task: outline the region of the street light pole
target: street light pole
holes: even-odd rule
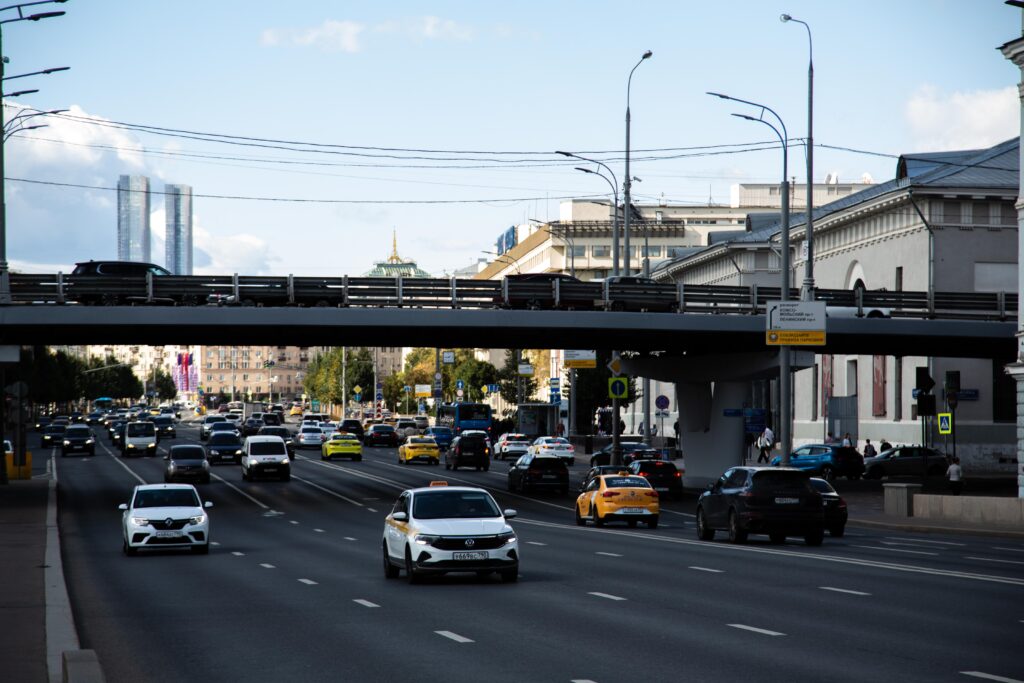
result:
[[[813,156],[814,152],[813,137],[813,82],[814,78],[813,59],[813,43],[811,31],[808,24],[787,14],[782,14],[779,19],[784,23],[791,21],[801,24],[805,27],[808,38],[809,57],[808,62],[808,130],[806,146],[807,190],[806,228],[805,241],[807,251],[805,265],[805,275],[801,292],[801,301],[813,301],[815,284],[814,275],[813,197]]]
[[[781,272],[781,286],[780,297],[781,301],[788,301],[790,294],[790,243],[789,236],[790,216],[788,170],[788,133],[784,122],[776,112],[765,105],[717,93],[709,92],[713,96],[761,108],[759,117],[754,117],[743,114],[731,114],[739,118],[764,124],[773,130],[778,137],[782,146],[783,158],[782,179],[780,188],[782,216],[780,268]],[[792,393],[790,359],[790,347],[785,344],[779,347],[779,363],[780,411],[779,430],[781,445],[781,464],[786,467],[789,463],[789,455],[792,449],[792,418],[791,413]],[[780,129],[763,118],[766,111],[777,119]]]
[[[631,274],[630,231],[631,180],[630,171],[630,134],[631,126],[630,99],[631,81],[633,74],[642,62],[652,56],[652,51],[647,50],[630,72],[627,82],[627,103],[625,120],[626,126],[625,163],[625,175],[623,188],[624,194],[624,233],[625,267],[624,272],[627,276]]]
[[[12,300],[10,287],[9,266],[7,259],[6,240],[5,163],[3,140],[0,140],[0,304],[10,304]],[[39,0],[35,2],[21,3],[0,8],[0,13],[10,10],[16,10],[18,14],[16,18],[0,20],[0,82],[4,81],[4,66],[2,34],[2,25],[18,21],[38,21],[45,18],[62,16],[65,12],[48,12],[26,15],[23,10],[26,7],[44,4],[57,3],[62,3],[67,0]],[[3,109],[0,105],[0,130],[4,129]]]
[[[568,157],[574,158],[598,165],[605,169],[611,177],[611,179],[596,171],[581,167],[575,167],[575,170],[601,177],[608,183],[612,192],[613,200],[612,204],[613,224],[612,247],[612,264],[613,275],[617,276],[621,273],[619,268],[620,262],[619,244],[620,240],[618,214],[618,200],[619,192],[617,178],[609,166],[602,162],[565,151],[558,151],[555,153]]]

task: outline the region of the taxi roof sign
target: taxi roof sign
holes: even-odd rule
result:
[[[429,485],[431,487],[444,487],[448,486],[448,482],[443,480],[439,480],[435,481],[431,481]]]

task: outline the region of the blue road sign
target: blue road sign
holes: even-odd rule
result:
[[[941,435],[948,435],[952,433],[952,418],[950,413],[938,413],[938,430]]]
[[[380,390],[383,388],[383,381],[379,381],[376,383],[376,387],[379,391]]]
[[[724,408],[723,411],[723,417],[743,417],[743,410],[739,408]]]
[[[433,391],[433,398],[438,399],[442,398],[442,390],[440,389],[436,389],[436,387]]]
[[[377,392],[376,397],[377,400],[383,400],[383,393],[381,392]]]
[[[670,404],[669,397],[662,395],[658,395],[655,401],[655,406],[660,410],[667,410]]]
[[[628,383],[625,378],[617,377],[609,378],[609,398],[617,398],[622,399],[627,397],[628,393]]]
[[[456,389],[464,389],[464,381],[461,379],[457,379],[456,382]]]
[[[361,400],[361,393],[354,393],[354,399],[356,402],[360,402]]]
[[[743,410],[744,422],[744,430],[748,433],[760,433],[764,431],[766,423],[767,410],[762,408],[747,408]]]
[[[488,387],[488,392],[491,393],[498,393],[500,389],[500,388],[498,384],[489,384]]]
[[[409,393],[412,389],[412,387],[408,385],[403,386],[403,390],[405,393]]]

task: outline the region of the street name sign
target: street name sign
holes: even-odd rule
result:
[[[826,310],[824,302],[814,301],[769,301],[766,305],[766,345],[793,345],[800,346],[826,344]]]

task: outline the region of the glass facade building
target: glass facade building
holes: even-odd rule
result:
[[[165,238],[166,256],[165,265],[170,272],[177,275],[193,275],[193,263],[192,188],[187,185],[166,184],[165,189],[165,209],[166,225]]]
[[[151,241],[150,224],[150,208],[149,179],[145,176],[120,175],[117,187],[118,217],[117,252],[119,260],[150,262],[150,245]]]

